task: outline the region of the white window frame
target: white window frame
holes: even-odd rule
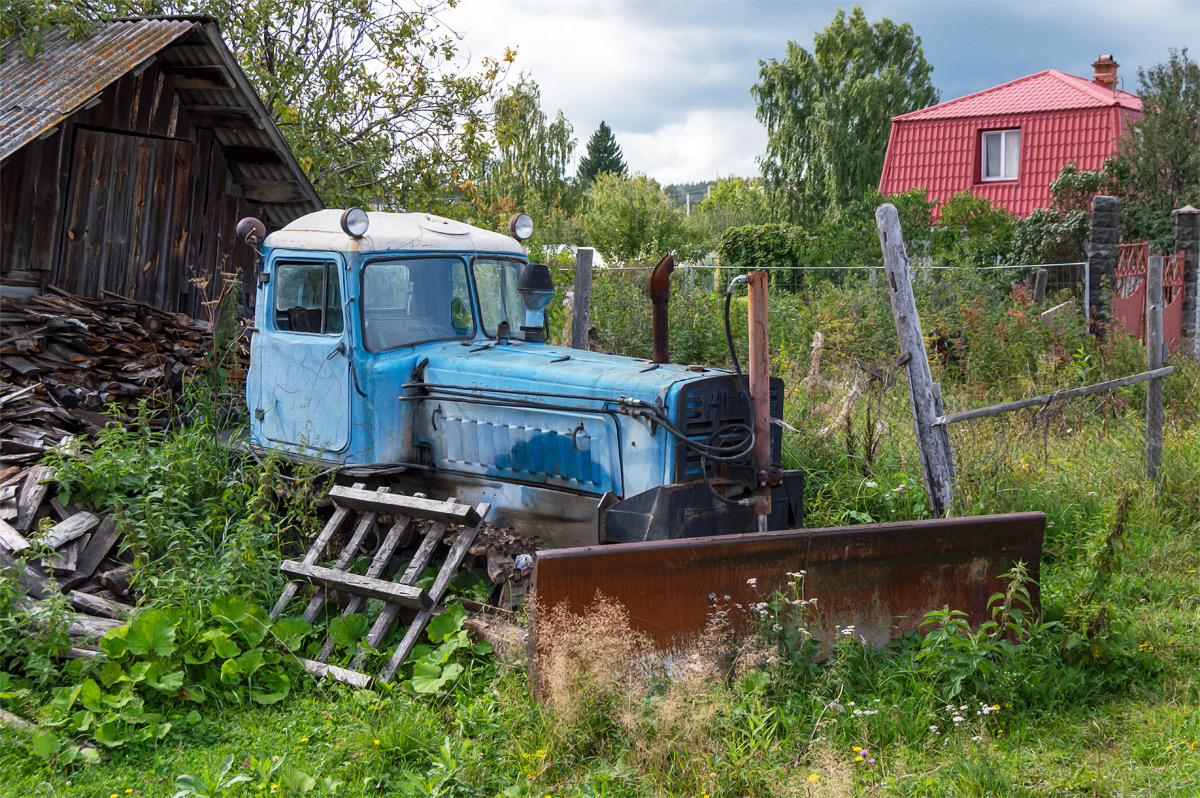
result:
[[[981,135],[981,166],[980,171],[981,181],[986,182],[1015,181],[1019,178],[1019,166],[1021,158],[1021,131],[1019,127],[1014,129],[983,131]],[[988,162],[987,155],[987,141],[989,136],[995,136],[999,137],[1001,157],[1001,176],[988,176],[987,171]],[[1005,154],[1007,150],[1007,137],[1014,134],[1018,137],[1016,161],[1013,165],[1013,175],[1003,174],[1005,166]]]

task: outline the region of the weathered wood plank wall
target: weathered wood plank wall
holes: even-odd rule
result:
[[[72,115],[47,136],[28,145],[0,165],[0,274],[7,285],[43,288],[48,284],[91,297],[106,290],[200,318],[209,318],[225,275],[234,275],[242,287],[251,287],[252,255],[248,248],[233,246],[236,220],[255,211],[233,180],[224,155],[212,132],[194,125],[157,58],[144,69],[126,75],[100,94],[96,103]]]

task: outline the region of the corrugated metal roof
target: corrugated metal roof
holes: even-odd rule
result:
[[[1007,113],[1023,113],[1117,106],[1140,112],[1142,107],[1140,98],[1133,94],[1119,89],[1110,89],[1093,81],[1054,70],[1046,70],[1007,83],[894,118],[898,120],[917,120],[988,116]]]
[[[1116,148],[1116,140],[1124,124],[1140,115],[1123,107],[1113,106],[1030,113],[1011,113],[986,116],[917,118],[899,117],[893,123],[879,189],[883,195],[899,193],[924,186],[930,199],[940,204],[966,188],[1019,216],[1051,204],[1050,185],[1066,163],[1073,161],[1082,169],[1098,169]],[[981,176],[981,134],[987,130],[1018,129],[1022,132],[1017,181],[982,181]]]
[[[221,37],[217,24],[203,17],[166,17],[121,20],[102,25],[87,39],[72,40],[65,29],[55,27],[46,35],[43,50],[31,59],[24,56],[13,39],[0,45],[9,57],[0,64],[0,160],[7,157],[82,107],[112,83],[156,55],[171,68],[219,66],[229,85],[172,77],[172,83],[183,107],[195,118],[214,108],[236,113],[206,125],[224,150],[234,181],[240,185],[248,201],[262,206],[267,224],[276,228],[324,206],[269,113]],[[243,152],[257,148],[275,151],[270,163],[256,162],[252,154],[239,156],[237,147]]]
[[[25,57],[14,40],[4,44],[6,60],[0,63],[0,159],[5,158],[78,109],[106,87],[197,25],[196,21],[183,19],[156,19],[114,23],[102,26],[93,35],[81,40],[72,40],[65,28],[54,27],[45,35],[44,49],[32,58]]]

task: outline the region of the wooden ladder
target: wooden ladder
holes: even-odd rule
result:
[[[301,561],[285,560],[280,569],[290,580],[270,613],[271,620],[279,618],[298,591],[301,581],[319,586],[301,617],[310,624],[317,619],[330,589],[351,593],[352,599],[342,611],[343,617],[359,612],[368,598],[380,599],[385,605],[364,638],[366,645],[376,650],[396,621],[402,607],[418,611],[403,638],[376,678],[359,670],[367,654],[360,649],[353,662],[354,670],[327,663],[334,644],[331,638],[325,641],[317,659],[298,658],[307,672],[365,688],[373,678],[388,682],[410,654],[441,603],[451,580],[469,550],[491,505],[482,502],[472,507],[453,500],[435,501],[418,494],[411,496],[393,494],[385,487],[370,492],[360,483],[350,487],[335,486],[328,494],[335,506],[334,513]],[[406,568],[391,581],[380,578],[414,520],[433,521]],[[376,552],[364,576],[346,572],[380,513],[396,518]],[[426,591],[415,587],[450,524],[463,525],[464,529],[455,540],[433,585]],[[351,537],[331,568],[316,565],[331,540],[357,513],[358,518]]]

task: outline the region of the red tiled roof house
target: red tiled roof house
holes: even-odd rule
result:
[[[1094,80],[1048,70],[914,112],[894,117],[879,189],[884,196],[923,187],[939,206],[952,196],[967,189],[1020,217],[1051,203],[1050,184],[1069,161],[1086,170],[1099,169],[1106,157],[1115,151],[1118,137],[1126,124],[1141,117],[1141,101],[1136,95],[1116,88],[1118,63],[1103,55],[1094,65]]]

